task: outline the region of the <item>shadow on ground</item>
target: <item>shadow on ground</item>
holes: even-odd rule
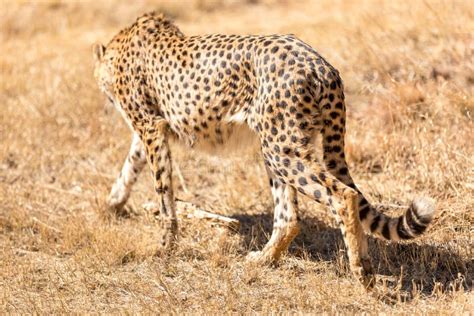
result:
[[[454,289],[468,291],[472,291],[474,275],[474,259],[465,259],[447,245],[431,245],[426,243],[430,241],[403,243],[389,243],[370,237],[369,242],[370,253],[374,269],[378,276],[388,276],[398,281],[387,284],[391,287],[401,286],[401,290],[412,294],[414,287],[426,295],[432,294],[435,288],[443,293]],[[306,216],[301,219],[301,232],[295,239],[289,249],[290,256],[304,257],[314,260],[328,261],[337,264],[344,246],[340,230],[330,226],[315,217]],[[236,214],[232,216],[241,222],[241,227],[239,232],[242,236],[245,250],[261,250],[271,234],[273,220],[273,216],[270,211],[268,214]]]

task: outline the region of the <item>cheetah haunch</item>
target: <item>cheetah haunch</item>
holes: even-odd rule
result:
[[[262,251],[251,255],[256,260],[277,260],[299,231],[297,191],[328,207],[339,223],[348,252],[350,267],[355,276],[367,287],[373,285],[372,270],[368,253],[367,232],[384,239],[394,241],[411,239],[423,233],[433,217],[435,208],[431,199],[417,198],[401,217],[391,218],[377,211],[356,187],[350,175],[344,154],[345,112],[343,86],[338,72],[312,48],[292,35],[250,36],[223,35],[185,36],[172,22],[161,15],[151,13],[138,18],[134,24],[118,33],[106,47],[94,45],[95,76],[101,89],[122,114],[134,133],[130,152],[109,196],[109,206],[121,208],[129,198],[130,190],[146,161],[152,170],[155,189],[161,210],[164,236],[162,241],[164,245],[172,243],[177,232],[177,224],[171,174],[172,161],[168,140],[174,139],[191,147],[214,150],[222,147],[238,134],[240,138],[254,137],[259,143],[267,170],[275,206],[272,236]]]

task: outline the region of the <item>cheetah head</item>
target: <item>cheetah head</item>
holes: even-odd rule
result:
[[[95,64],[94,69],[94,76],[98,84],[99,88],[102,92],[106,94],[110,101],[114,100],[113,88],[114,76],[113,65],[113,61],[114,51],[107,49],[103,44],[95,44],[93,47],[93,55]]]

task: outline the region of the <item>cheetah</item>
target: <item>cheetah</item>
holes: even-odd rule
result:
[[[407,240],[422,235],[435,214],[434,202],[428,198],[416,198],[402,216],[394,218],[387,216],[371,205],[354,183],[349,171],[344,152],[346,113],[343,84],[338,71],[311,47],[293,35],[246,36],[213,34],[201,36],[185,36],[174,23],[163,15],[153,12],[141,16],[130,26],[122,30],[105,46],[96,43],[93,48],[95,63],[94,75],[100,89],[121,113],[133,132],[133,138],[130,151],[109,196],[108,203],[110,207],[118,209],[123,207],[140,172],[147,162],[151,170],[160,212],[163,235],[160,242],[165,247],[174,243],[177,232],[177,222],[172,181],[172,160],[169,143],[173,141],[208,151],[224,147],[234,137],[255,139],[264,161],[274,202],[274,219],[272,235],[262,251],[249,254],[249,259],[261,262],[277,261],[299,231],[297,194],[302,194],[328,207],[340,227],[347,250],[350,269],[356,278],[367,288],[371,288],[374,283],[366,233],[391,241]]]

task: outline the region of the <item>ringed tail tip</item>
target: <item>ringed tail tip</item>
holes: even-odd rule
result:
[[[435,214],[435,202],[433,199],[426,197],[417,197],[412,201],[412,205],[413,209],[417,216],[417,219],[423,223],[424,224],[428,224],[433,218]]]

